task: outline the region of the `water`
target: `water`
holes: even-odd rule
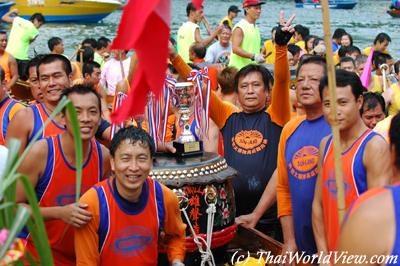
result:
[[[359,0],[359,4],[352,10],[331,10],[332,33],[335,28],[340,27],[345,28],[353,37],[355,45],[362,49],[371,45],[376,35],[380,32],[386,32],[391,36],[392,42],[389,48],[392,55],[397,59],[400,55],[400,33],[399,29],[400,19],[395,19],[386,14],[386,10],[391,0],[384,1],[376,0]],[[121,13],[121,11],[115,11],[102,22],[97,24],[86,25],[80,24],[47,24],[40,29],[40,34],[35,42],[31,45],[30,54],[33,55],[33,47],[37,53],[48,53],[47,41],[50,37],[55,36],[61,37],[64,41],[66,50],[65,54],[69,56],[72,55],[78,43],[87,37],[95,37],[106,36],[112,39],[115,35]],[[279,20],[279,11],[284,10],[287,18],[292,13],[296,14],[295,24],[302,24],[310,28],[311,34],[322,36],[322,17],[321,10],[313,9],[300,9],[295,7],[294,1],[270,0],[266,0],[267,4],[263,5],[263,9],[261,17],[258,21],[262,38],[266,39],[270,37],[270,30]],[[233,4],[240,6],[241,1],[225,0],[205,0],[205,13],[211,25],[215,26],[226,13],[229,6]],[[189,0],[172,0],[172,35],[174,36],[182,22],[186,21],[186,5]],[[243,11],[235,21],[236,23],[243,15]],[[203,26],[201,31],[204,37],[206,32]],[[130,0],[133,1],[147,1],[145,0]]]

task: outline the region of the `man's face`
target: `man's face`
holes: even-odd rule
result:
[[[236,12],[229,12],[229,16],[233,19],[235,19],[238,15],[238,13]]]
[[[0,34],[0,51],[4,51],[6,49],[7,43],[7,35],[5,34]]]
[[[80,128],[81,137],[83,141],[92,139],[95,135],[100,124],[101,120],[101,112],[99,108],[99,102],[97,97],[93,93],[81,94],[72,93],[67,97],[72,103],[75,107]],[[72,134],[72,128],[68,113],[65,117],[65,122],[67,130]]]
[[[350,72],[356,72],[356,70],[354,64],[351,62],[341,62],[340,64],[340,68]]]
[[[359,64],[356,68],[356,71],[359,76],[361,76],[364,70],[365,63],[363,63]]]
[[[362,105],[363,97],[361,96],[356,100],[352,92],[350,85],[343,87],[336,87],[337,101],[337,115],[336,113],[339,129],[340,131],[344,131],[348,130],[354,126],[357,122],[360,117],[359,111]],[[333,121],[330,113],[331,109],[331,105],[329,97],[329,92],[328,87],[325,87],[323,91],[323,112],[326,120],[332,125]]]
[[[380,104],[379,104],[374,108],[367,110],[366,109],[368,108],[365,103],[365,105],[363,107],[363,111],[362,118],[365,124],[368,128],[373,129],[379,121],[382,121],[385,117],[385,115]]]
[[[71,82],[70,78],[66,73],[63,66],[63,62],[58,60],[48,64],[41,64],[39,67],[39,77],[40,87],[44,96],[44,98],[47,102],[58,103],[61,95],[64,89],[70,87]]]
[[[36,19],[34,19],[33,23],[36,28],[39,29],[43,24],[44,23],[40,22]]]
[[[64,43],[62,42],[54,46],[53,50],[55,54],[60,54],[61,56],[64,52]]]
[[[44,96],[40,88],[39,80],[37,75],[36,66],[33,66],[29,68],[29,76],[27,81],[30,87],[32,95],[35,100],[39,102],[43,102]]]
[[[115,175],[118,189],[121,195],[129,195],[140,192],[144,183],[146,180],[152,167],[152,159],[149,147],[142,142],[138,141],[132,144],[130,140],[124,140],[119,145],[115,152],[114,157],[111,157],[111,168]]]
[[[254,19],[258,19],[260,17],[261,13],[261,5],[256,5],[258,6],[252,6],[246,7],[246,11],[250,17]]]
[[[266,88],[261,75],[259,72],[249,72],[246,76],[239,78],[238,87],[238,98],[244,112],[249,113],[255,112],[260,110],[266,106],[267,99],[270,93],[267,87]]]
[[[197,23],[201,22],[203,18],[204,14],[203,7],[201,7],[195,11],[192,12],[194,12],[194,16]]]
[[[294,33],[294,38],[296,42],[302,41],[302,37],[296,30]]]
[[[297,83],[296,88],[297,99],[300,104],[306,108],[316,106],[316,105],[321,106],[321,99],[319,93],[319,88],[320,80],[324,74],[324,70],[323,66],[314,63],[310,63],[302,66],[299,71],[297,79]]]
[[[231,36],[231,32],[228,28],[224,28],[220,34],[219,35],[219,39],[221,44],[224,45],[228,44],[230,41]]]
[[[101,75],[101,69],[99,68],[94,68],[92,73],[91,75],[85,74],[85,83],[93,85],[97,85],[100,81]]]
[[[380,42],[378,41],[375,46],[375,50],[381,52],[385,52],[387,49],[389,45],[389,42],[386,40],[382,41],[384,42]]]

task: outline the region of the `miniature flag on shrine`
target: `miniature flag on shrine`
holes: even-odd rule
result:
[[[151,89],[157,98],[162,93],[165,76],[165,72],[167,67],[168,49],[168,45],[170,30],[170,0],[148,0],[144,1],[130,0],[124,9],[116,37],[113,42],[112,49],[134,50],[137,55],[138,63],[127,99],[112,115],[112,119],[114,123],[122,122],[126,119],[138,114],[144,113],[144,108],[147,101],[147,96]]]

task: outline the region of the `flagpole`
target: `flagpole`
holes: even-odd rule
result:
[[[339,224],[341,224],[344,218],[345,212],[345,201],[344,188],[342,167],[341,154],[340,134],[336,114],[337,106],[336,87],[335,64],[334,66],[332,43],[330,25],[329,5],[328,0],[322,0],[321,3],[322,9],[323,23],[324,39],[326,46],[326,55],[327,63],[328,81],[329,93],[331,110],[330,117],[331,124],[332,130],[333,144],[334,158],[336,181],[337,197],[337,204],[339,216]]]

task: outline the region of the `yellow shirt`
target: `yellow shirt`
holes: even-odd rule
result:
[[[399,84],[392,84],[391,87],[392,91],[393,89],[393,94],[391,102],[388,109],[388,113],[393,116],[397,114],[400,110],[400,88]]]
[[[296,45],[303,49],[304,51],[305,49],[305,41],[300,41],[294,44]]]
[[[389,141],[389,130],[393,116],[394,115],[390,115],[383,120],[377,123],[373,131],[378,133],[382,135],[386,140],[388,143]]]
[[[230,28],[232,29],[233,27],[233,23],[231,19],[227,16],[225,16],[220,22],[220,23],[218,24],[223,25],[225,21],[227,21]]]
[[[266,59],[265,63],[268,64],[274,64],[275,62],[275,58],[276,54],[274,42],[273,44],[272,40],[268,40],[264,42],[265,53],[266,55]]]
[[[372,75],[373,81],[373,86],[370,91],[372,92],[376,92],[381,93],[383,92],[383,90],[382,86],[380,82],[380,77],[377,75]]]
[[[369,56],[371,51],[372,47],[368,47],[364,49],[362,53],[363,54],[367,56]],[[388,50],[385,50],[384,52],[385,54],[389,54]]]

